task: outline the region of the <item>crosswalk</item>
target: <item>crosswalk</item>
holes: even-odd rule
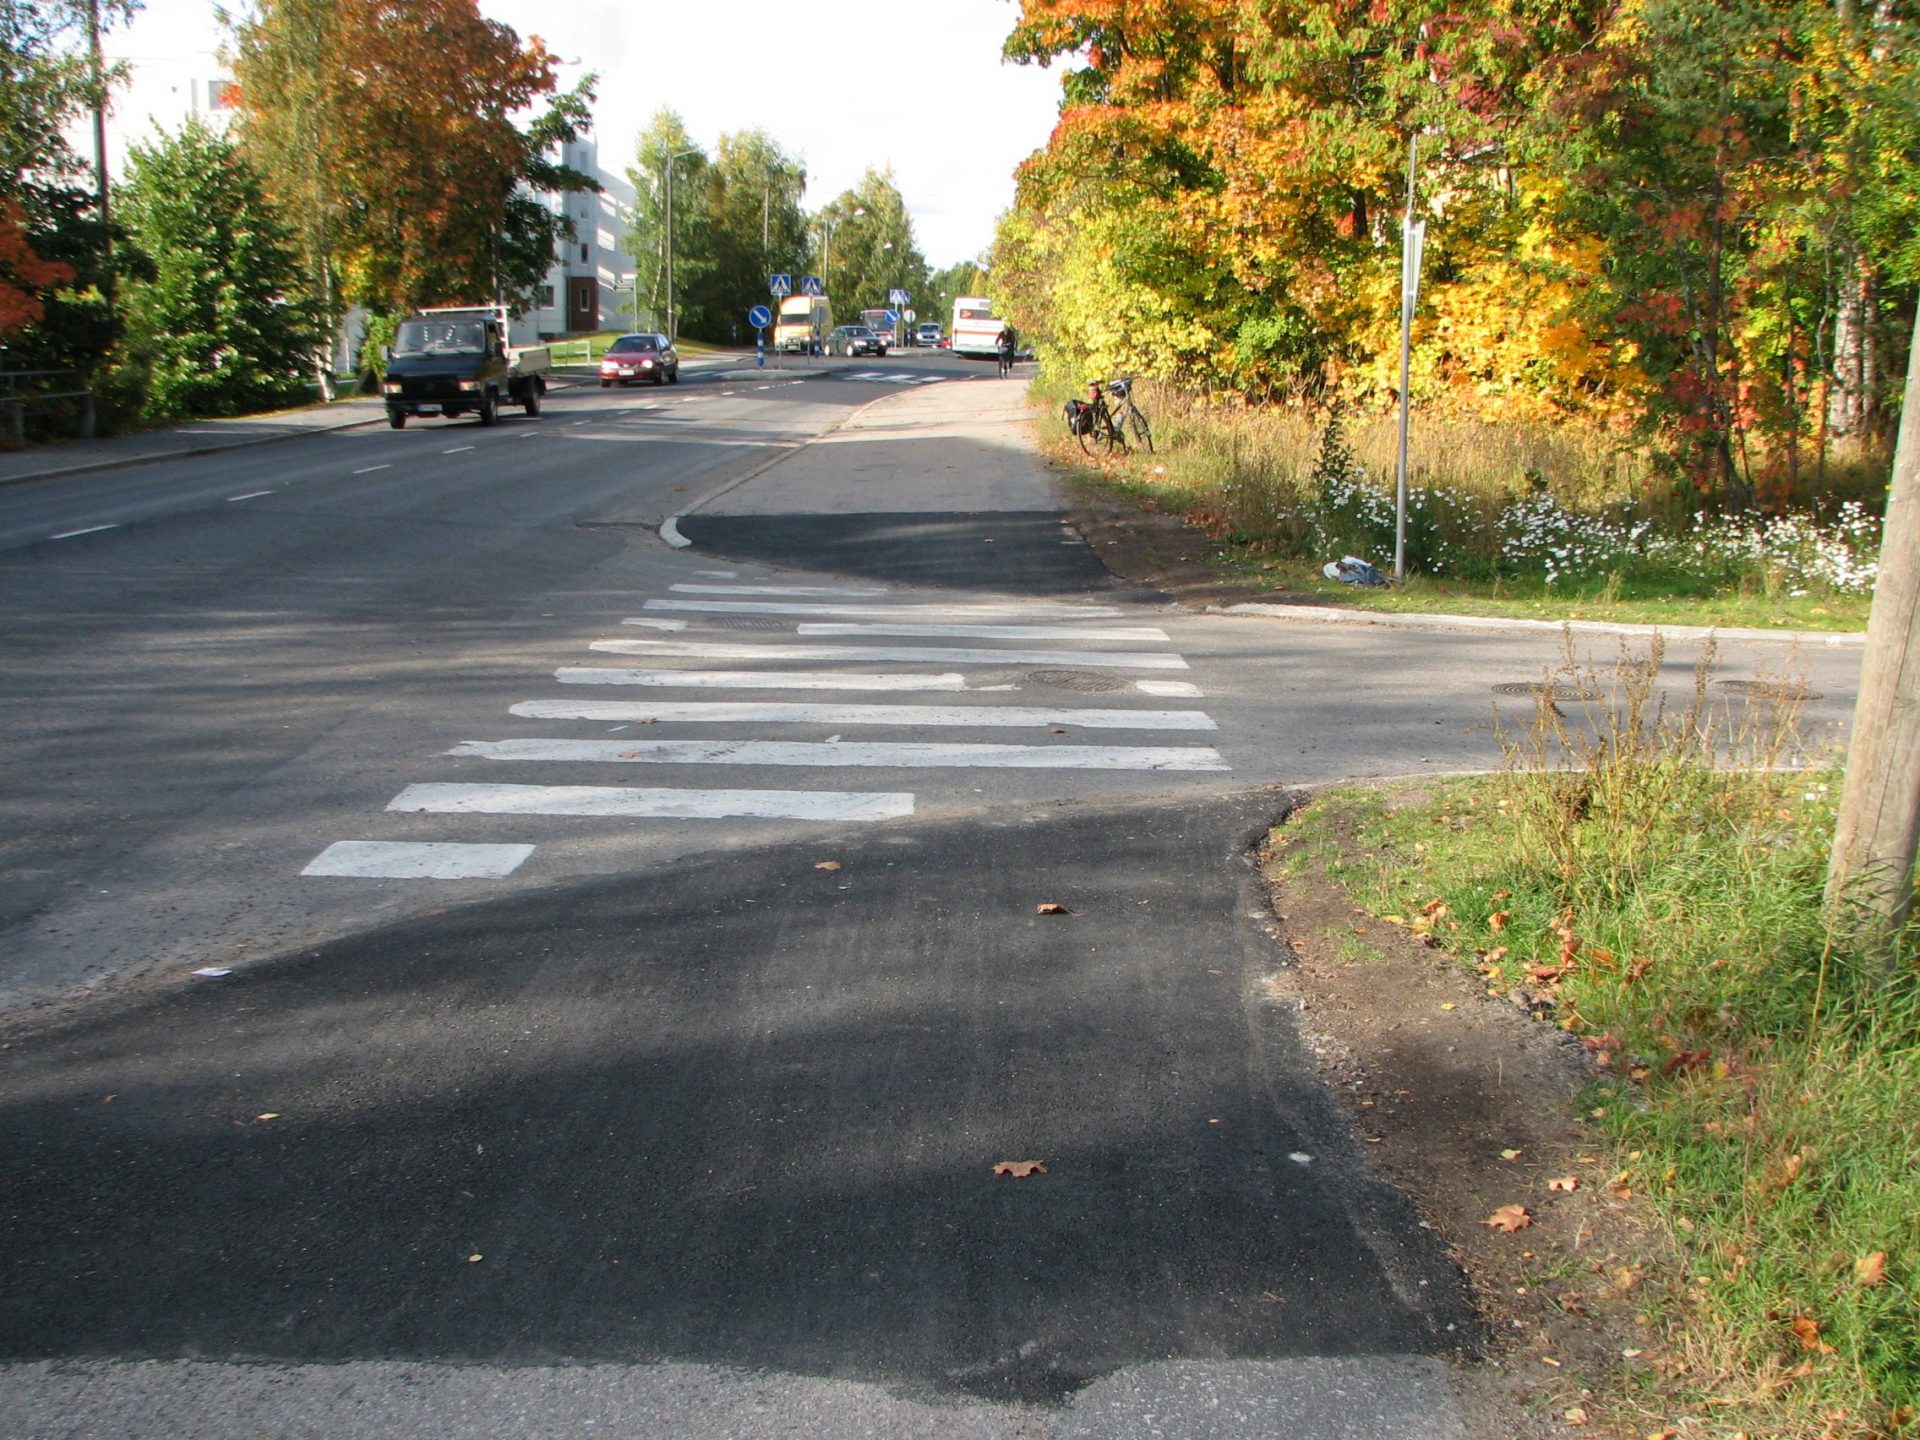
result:
[[[1022,599],[926,600],[875,586],[736,583],[729,573],[700,572],[706,580],[674,584],[622,622],[626,635],[589,640],[588,653],[631,661],[626,664],[566,663],[552,671],[553,692],[507,703],[508,723],[534,722],[542,732],[463,739],[433,759],[477,767],[466,780],[407,783],[384,808],[393,815],[593,822],[777,820],[825,825],[904,819],[915,814],[919,795],[909,784],[990,771],[1203,774],[1231,768],[1214,746],[1189,742],[1218,729],[1206,710],[1167,703],[1204,699],[1196,683],[1168,675],[1189,669],[1163,629],[1134,622],[1115,606]],[[535,856],[540,842],[510,835],[472,844],[457,839],[385,840],[362,835],[328,844],[301,873],[331,879],[491,879],[510,875]],[[604,783],[633,767],[648,777],[706,774],[706,767],[746,767],[795,780],[766,788]],[[980,730],[1029,732],[1002,740],[952,738]],[[1057,705],[1036,690],[1075,691],[1073,702]],[[824,771],[832,788],[813,788],[799,777]]]
[[[843,372],[837,378],[850,381],[910,386],[940,383],[950,377],[944,375],[908,372],[872,371]]]

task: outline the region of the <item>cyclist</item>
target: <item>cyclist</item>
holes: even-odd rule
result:
[[[997,339],[998,373],[1001,378],[1006,378],[1012,373],[1017,345],[1017,338],[1014,328],[1010,325],[1003,325]]]

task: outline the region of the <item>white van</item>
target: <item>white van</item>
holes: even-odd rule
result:
[[[826,296],[789,296],[782,299],[774,328],[774,347],[777,352],[815,354],[820,353],[823,340],[834,329],[830,305]]]

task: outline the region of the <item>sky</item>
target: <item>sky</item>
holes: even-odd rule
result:
[[[662,106],[678,111],[695,142],[711,153],[722,133],[762,128],[808,169],[807,209],[816,209],[856,183],[867,168],[891,168],[914,222],[918,245],[934,269],[979,256],[991,243],[996,217],[1013,203],[1013,169],[1047,140],[1058,110],[1060,70],[1004,63],[999,51],[1018,14],[1011,0],[668,0],[480,0],[481,12],[525,35],[539,35],[560,61],[563,86],[591,69],[600,75],[595,123],[601,166],[617,174],[631,161],[637,134]],[[212,0],[149,0],[131,24],[106,39],[110,54],[133,59],[180,59],[219,48],[222,36]]]

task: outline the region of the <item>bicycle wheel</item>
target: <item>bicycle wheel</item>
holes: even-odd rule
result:
[[[1104,441],[1106,426],[1104,419],[1097,414],[1085,417],[1084,422],[1075,432],[1079,444],[1084,453],[1091,457],[1110,449],[1110,443]]]
[[[1120,425],[1110,414],[1101,414],[1099,425],[1099,433],[1097,439],[1104,453],[1110,455],[1116,450],[1124,451],[1126,447],[1125,438]]]
[[[1153,443],[1149,424],[1143,413],[1137,407],[1130,407],[1126,417],[1126,422],[1132,445],[1149,453],[1153,453]]]

